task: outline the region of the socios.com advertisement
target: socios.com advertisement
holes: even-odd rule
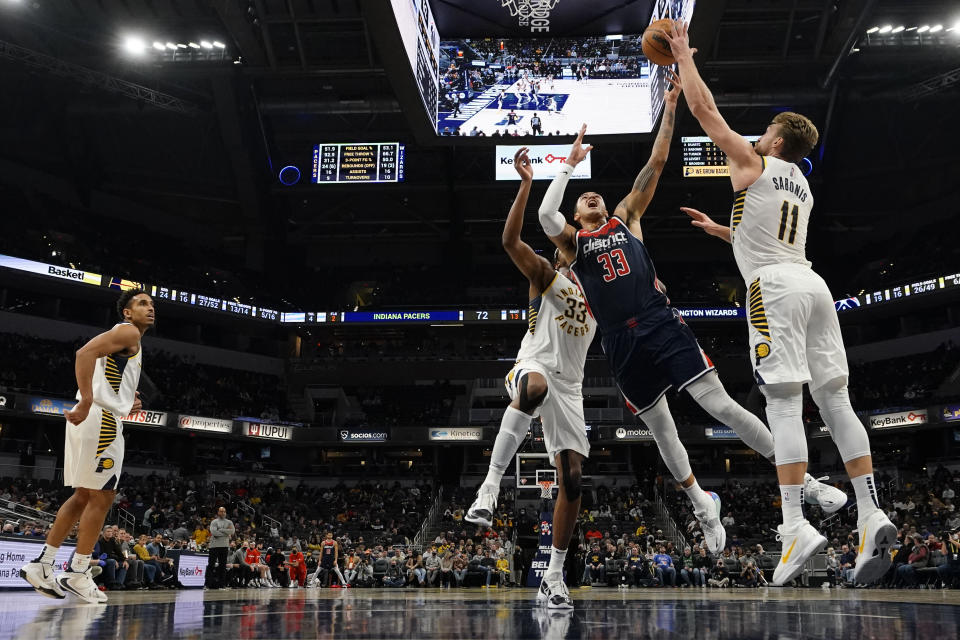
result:
[[[529,150],[528,156],[533,167],[533,180],[552,180],[565,162],[571,147],[570,143],[561,145],[536,145],[528,146]],[[520,176],[513,167],[513,158],[516,153],[523,145],[511,145],[505,146],[497,145],[496,150],[496,180],[500,181],[513,180],[520,180]],[[591,179],[591,152],[574,168],[571,179]]]

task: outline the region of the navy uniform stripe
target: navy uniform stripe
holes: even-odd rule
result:
[[[111,412],[103,409],[102,414],[101,424],[96,455],[98,457],[114,442],[117,436],[117,423],[116,419]]]
[[[749,285],[749,310],[750,308],[749,320],[750,324],[762,335],[768,339],[770,339],[769,325],[766,317],[762,295],[758,278]]]

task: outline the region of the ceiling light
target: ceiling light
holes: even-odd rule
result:
[[[907,28],[906,31],[908,32],[917,30],[917,27],[915,26],[913,27]]]
[[[194,42],[190,42],[189,45],[189,47],[195,49],[199,49],[200,47],[200,45]]]
[[[147,46],[144,40],[137,36],[128,36],[124,42],[124,47],[127,52],[133,55],[141,55],[146,51]]]
[[[161,51],[165,50],[165,46],[164,43],[158,41],[154,41],[156,42],[153,42],[153,48],[159,51]]]
[[[930,28],[930,33],[936,33],[942,30],[943,28],[943,24],[939,24],[934,26]]]
[[[885,34],[891,32],[893,28],[892,25],[886,25],[878,30],[880,34]]]
[[[893,29],[892,32],[893,34],[899,33],[905,30],[905,26],[901,25]]]
[[[205,49],[212,49],[213,45],[208,41],[202,40],[200,43],[201,47]]]
[[[177,47],[181,49],[186,49],[187,47],[187,45],[180,43],[179,44],[178,42]]]
[[[167,47],[165,48],[172,50],[176,50],[177,48],[176,44],[175,44],[171,42],[167,42],[165,46]]]
[[[929,25],[925,25],[920,27],[919,26],[918,33],[922,33],[926,32],[930,30],[930,26]]]
[[[870,34],[878,32],[880,28],[876,26],[873,27],[866,31],[867,34]]]
[[[226,45],[218,41],[214,41],[213,44],[213,46],[218,48],[220,49],[224,49]]]

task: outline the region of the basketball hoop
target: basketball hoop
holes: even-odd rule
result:
[[[537,483],[541,486],[541,499],[552,499],[552,489],[555,483],[553,480],[542,480]]]

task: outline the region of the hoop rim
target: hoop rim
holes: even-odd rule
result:
[[[537,482],[541,487],[541,498],[548,498],[552,497],[552,489],[557,483],[553,480],[542,480]]]

